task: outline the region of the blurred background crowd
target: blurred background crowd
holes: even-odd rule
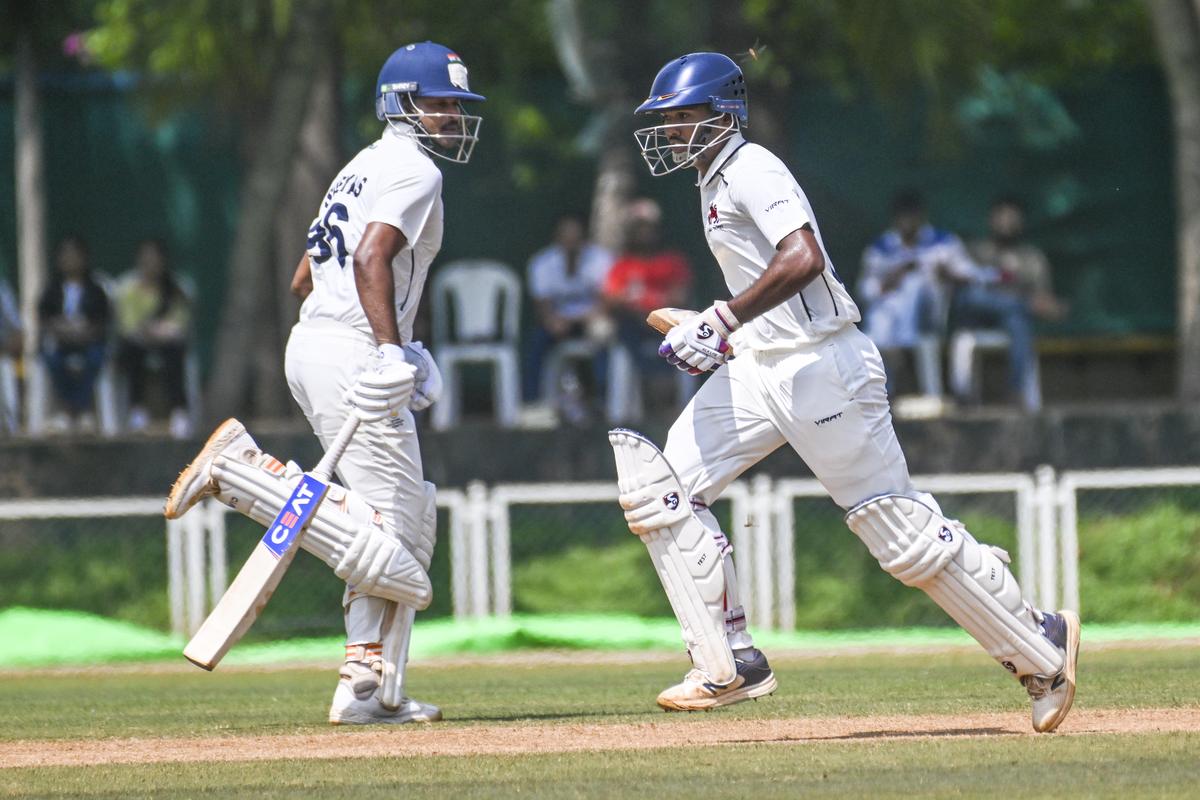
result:
[[[647,415],[670,416],[697,386],[662,363],[644,315],[659,306],[702,307],[727,293],[704,243],[691,181],[649,178],[637,157],[632,111],[659,66],[678,51],[705,47],[729,52],[748,73],[751,115],[748,135],[783,156],[811,198],[835,266],[865,312],[862,326],[884,352],[899,415],[938,416],[994,406],[1032,414],[1049,404],[1195,397],[1200,391],[1197,257],[1185,233],[1197,214],[1196,137],[1187,110],[1200,94],[1179,64],[1200,47],[1187,0],[1037,3],[712,2],[590,3],[573,0],[401,4],[360,0],[227,1],[51,0],[9,4],[0,89],[0,171],[12,187],[0,201],[0,429],[11,435],[157,433],[186,439],[220,415],[297,421],[282,375],[281,349],[297,309],[285,288],[311,215],[336,168],[380,131],[371,112],[375,73],[386,54],[403,41],[433,38],[458,48],[485,95],[483,139],[471,165],[445,168],[446,242],[427,289],[420,335],[462,375],[434,427],[482,416],[510,426],[635,422]]]

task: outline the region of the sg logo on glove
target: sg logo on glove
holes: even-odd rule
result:
[[[701,323],[697,329],[697,336],[701,339],[706,339],[711,337],[715,331],[706,323]]]

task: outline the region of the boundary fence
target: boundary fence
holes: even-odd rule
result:
[[[1028,600],[1041,608],[1079,608],[1079,492],[1088,490],[1200,486],[1200,467],[1063,472],[1042,465],[1033,473],[913,476],[914,485],[937,496],[960,494],[1012,494],[1016,535],[1015,570]],[[606,503],[618,514],[616,482],[470,484],[465,489],[439,488],[437,504],[449,519],[441,535],[450,548],[452,606],[455,617],[505,616],[512,612],[511,514],[515,506]],[[777,479],[762,475],[730,485],[721,501],[730,503],[731,539],[738,556],[738,569],[745,609],[757,628],[791,630],[795,625],[795,500],[827,496],[817,480]],[[172,630],[183,633],[194,632],[228,584],[225,514],[235,512],[210,499],[178,520],[166,521],[168,590]],[[157,497],[0,500],[0,520],[153,516],[161,514],[163,500]]]

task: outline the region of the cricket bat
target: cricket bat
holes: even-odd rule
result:
[[[316,467],[304,475],[220,600],[184,649],[185,659],[210,672],[253,624],[275,590],[300,548],[299,541],[327,493],[330,477],[356,430],[359,420],[351,413]]]

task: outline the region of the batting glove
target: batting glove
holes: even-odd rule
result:
[[[410,410],[419,411],[427,408],[439,399],[443,391],[443,381],[438,367],[432,356],[420,341],[413,341],[403,347],[405,360],[416,368],[413,392],[409,405]]]
[[[397,416],[400,410],[407,406],[412,396],[417,368],[405,361],[403,350],[396,344],[383,344],[346,395],[355,415],[363,422],[376,422]]]
[[[727,303],[719,301],[712,306],[678,324],[668,332],[659,348],[659,355],[678,368],[694,376],[717,368],[728,361],[732,353],[728,338],[741,325],[729,310]]]

